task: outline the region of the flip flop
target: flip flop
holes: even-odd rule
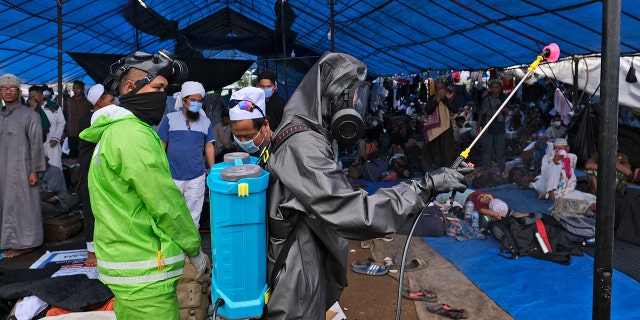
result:
[[[403,290],[403,297],[404,297],[410,300],[419,301],[436,302],[438,299],[437,294],[433,291],[425,289],[419,289],[421,290],[415,291]]]
[[[375,263],[371,263],[368,265],[357,265],[353,267],[353,271],[357,273],[363,274],[370,275],[378,276],[386,274],[388,271],[387,269]]]
[[[429,265],[427,261],[423,259],[413,259],[406,265],[405,266],[405,271],[412,271],[419,270],[425,268]]]
[[[451,318],[452,319],[465,319],[469,317],[469,316],[466,310],[461,308],[453,308],[446,304],[435,304],[427,306],[427,310],[432,313]]]
[[[367,266],[372,263],[375,263],[375,259],[371,257],[369,257],[363,260],[354,260],[352,263],[352,267],[354,267],[358,265],[362,265]]]

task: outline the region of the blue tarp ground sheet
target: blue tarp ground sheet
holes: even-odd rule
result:
[[[571,262],[568,266],[529,257],[522,257],[512,260],[498,256],[500,245],[496,239],[490,236],[485,240],[474,240],[460,242],[451,237],[423,238],[431,247],[455,265],[466,276],[499,305],[518,320],[539,319],[591,319],[592,309],[593,277],[593,257],[586,255],[579,257],[571,256]],[[640,291],[640,283],[620,272],[614,269],[611,314],[611,319],[640,319],[640,308],[637,304],[637,298]]]
[[[488,235],[487,240],[473,240],[462,242],[450,237],[430,238],[423,238],[432,248],[454,264],[466,276],[498,304],[516,319],[520,320],[535,319],[591,319],[593,286],[593,257],[586,255],[579,257],[571,256],[571,262],[568,266],[529,257],[521,257],[513,261],[499,256],[500,243],[494,238]],[[640,319],[640,307],[636,302],[640,289],[640,282],[614,269],[611,314],[611,319]],[[510,183],[496,187],[483,189],[508,203],[515,211],[549,213],[553,202],[548,200],[538,200],[535,190],[519,189]],[[380,182],[360,181],[369,193],[375,192],[378,188],[391,187],[400,181]],[[471,190],[457,195],[456,200],[463,199]],[[447,194],[438,196],[438,201],[451,196]]]

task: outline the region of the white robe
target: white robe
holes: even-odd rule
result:
[[[45,103],[43,109],[50,123],[50,127],[44,145],[44,153],[48,156],[50,165],[56,166],[62,170],[62,161],[61,163],[62,151],[61,147],[62,143],[61,139],[66,123],[61,107],[54,111],[48,108]],[[57,144],[52,148],[50,144],[51,139],[57,141]]]
[[[534,189],[541,195],[547,194],[549,191],[554,190],[555,197],[561,197],[574,191],[577,184],[576,176],[574,172],[577,160],[577,155],[570,153],[566,154],[570,159],[570,163],[571,169],[569,178],[565,171],[561,160],[557,165],[553,161],[554,153],[552,152],[545,155],[542,161],[541,175],[539,177],[534,183]]]

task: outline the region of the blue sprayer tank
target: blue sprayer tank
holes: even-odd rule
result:
[[[218,309],[217,314],[228,319],[260,318],[265,304],[265,296],[268,286],[266,282],[266,253],[267,249],[266,222],[266,191],[270,174],[257,165],[258,159],[242,152],[225,154],[224,161],[213,166],[207,178],[207,184],[210,190],[212,267],[212,304],[220,297],[226,302]]]

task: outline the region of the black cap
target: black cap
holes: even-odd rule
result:
[[[272,81],[272,83],[276,83],[276,74],[270,71],[263,71],[265,72],[261,72],[258,76],[258,81],[262,80],[263,79],[268,79]]]

